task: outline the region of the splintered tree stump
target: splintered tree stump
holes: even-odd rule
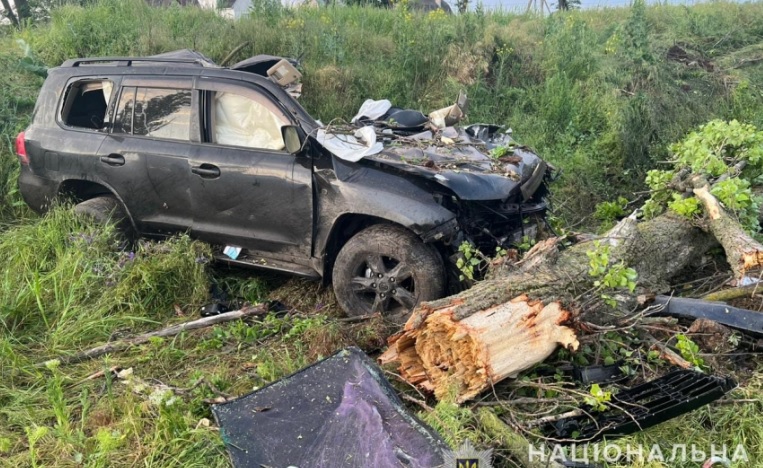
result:
[[[552,302],[546,305],[537,300],[530,300],[525,294],[504,303],[480,311],[460,320],[454,319],[454,305],[433,311],[425,318],[422,326],[418,328],[406,326],[406,330],[395,338],[388,350],[380,359],[382,363],[399,361],[402,378],[435,394],[438,400],[452,394],[459,403],[472,398],[495,383],[529,368],[548,357],[560,345],[575,350],[578,346],[575,331],[564,325],[573,315],[558,302]]]
[[[763,264],[763,246],[749,235],[736,220],[723,209],[718,201],[711,193],[708,185],[703,185],[693,190],[695,195],[703,204],[709,226],[709,230],[723,247],[729,264],[736,278],[742,278],[750,271],[759,269]]]

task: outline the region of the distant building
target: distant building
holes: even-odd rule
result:
[[[251,9],[253,4],[253,0],[147,0],[148,3],[155,6],[170,6],[174,4],[179,4],[183,6],[197,6],[204,9],[215,10],[222,16],[228,18],[239,18],[248,14]],[[318,6],[317,0],[280,0],[284,7],[293,7],[308,4]]]

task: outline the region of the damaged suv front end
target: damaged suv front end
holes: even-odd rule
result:
[[[506,248],[520,243],[524,237],[535,237],[536,226],[530,220],[543,220],[547,206],[545,198],[552,169],[530,149],[516,144],[508,133],[501,133],[498,126],[477,124],[464,128],[452,129],[457,133],[454,138],[444,137],[454,142],[446,145],[437,145],[437,136],[433,136],[433,143],[425,149],[394,147],[380,154],[377,159],[396,160],[395,165],[405,164],[414,166],[409,172],[434,181],[445,190],[433,193],[437,201],[456,215],[458,229],[452,234],[451,243],[470,242],[487,255],[495,251],[496,247]]]
[[[381,143],[383,149],[371,155],[364,156],[354,163],[379,169],[411,181],[430,193],[435,202],[452,214],[452,218],[420,235],[425,242],[437,244],[453,269],[460,255],[458,247],[467,242],[487,257],[493,256],[497,250],[513,247],[534,239],[546,223],[548,185],[554,170],[531,149],[517,144],[507,132],[497,125],[475,124],[464,127],[451,126],[440,129],[423,126],[399,130],[382,124],[383,129],[376,128],[376,142],[369,142],[357,137],[349,137],[352,129],[335,129],[337,136],[345,141],[356,141],[360,152]],[[364,181],[369,185],[385,183],[383,179]],[[342,153],[338,150],[333,157],[341,159]],[[327,141],[325,136],[318,141]]]

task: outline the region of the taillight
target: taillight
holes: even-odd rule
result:
[[[16,141],[16,152],[20,162],[23,165],[29,165],[29,159],[26,151],[25,144],[25,136],[24,131],[18,134]]]

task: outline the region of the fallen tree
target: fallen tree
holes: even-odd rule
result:
[[[741,180],[739,162],[750,156],[747,149],[708,138],[707,145],[712,147],[726,170],[710,172],[695,167],[678,153],[675,171],[658,174],[663,182],[661,187],[653,187],[652,199],[670,209],[648,220],[639,222],[635,214],[622,220],[607,233],[599,237],[571,238],[552,238],[535,245],[519,263],[500,268],[488,278],[462,293],[422,305],[415,310],[401,332],[390,338],[390,347],[379,360],[383,363],[397,363],[401,376],[409,382],[433,393],[439,398],[454,395],[459,403],[467,400],[505,378],[514,376],[546,358],[560,345],[574,350],[577,346],[574,330],[600,328],[626,322],[647,305],[643,299],[653,294],[669,292],[671,281],[697,264],[712,247],[720,245],[736,278],[741,278],[763,264],[763,246],[750,236],[740,221],[740,210],[726,210],[713,193],[732,177]],[[746,176],[757,176],[761,170],[757,169]],[[692,142],[696,134],[691,134],[686,141]],[[638,285],[629,284],[637,276]]]

